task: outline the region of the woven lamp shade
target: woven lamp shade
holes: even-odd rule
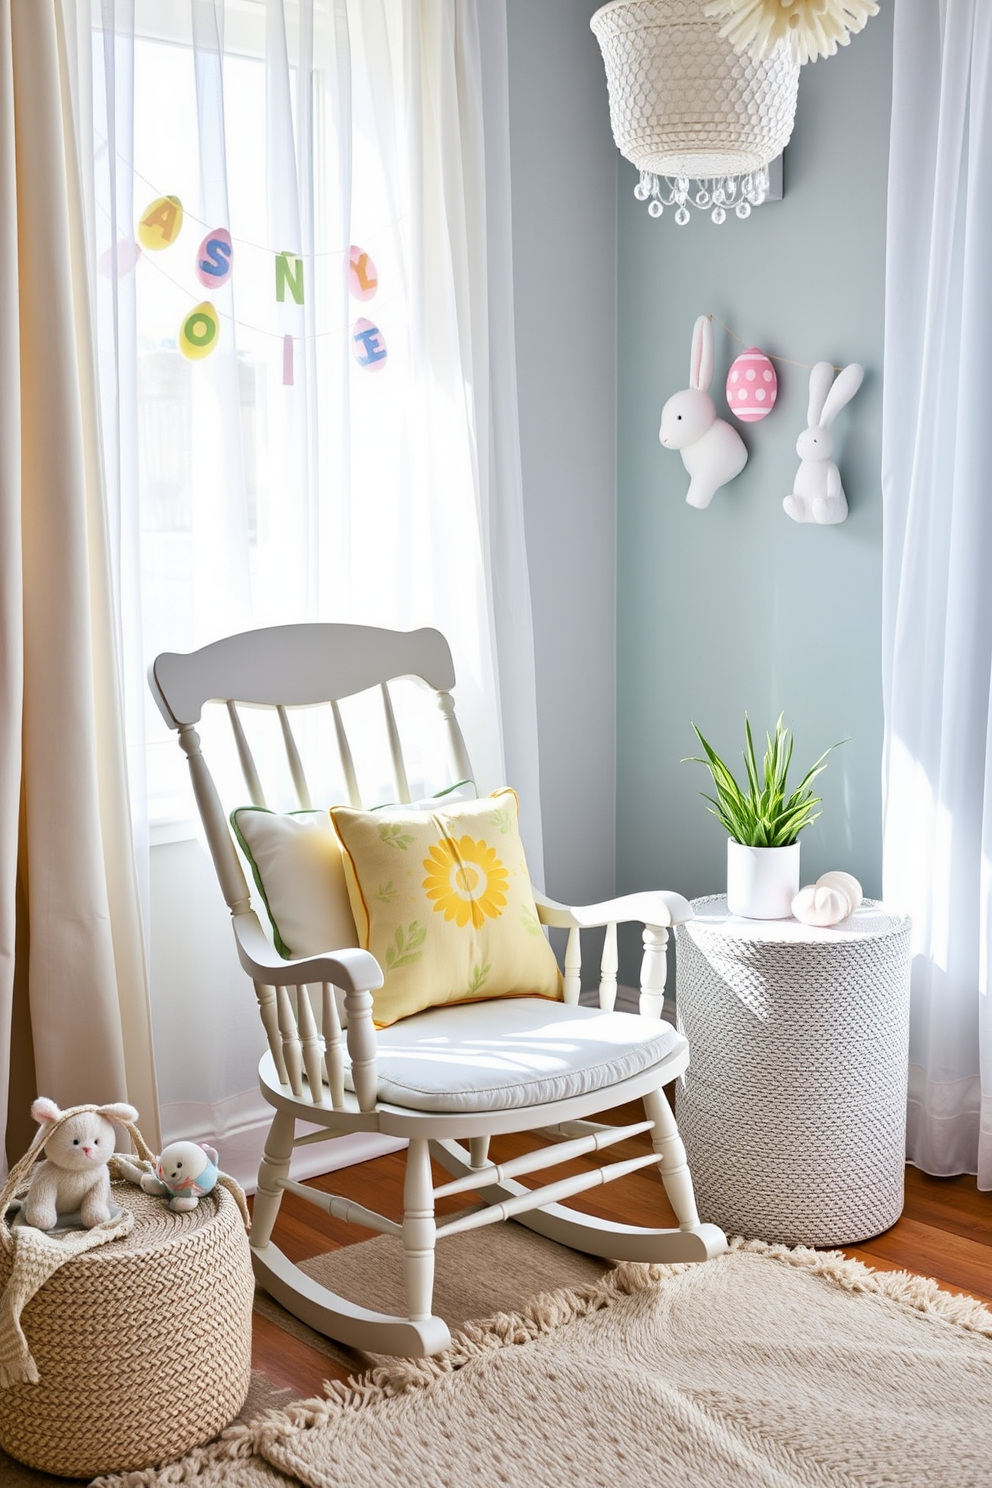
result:
[[[799,70],[783,43],[768,60],[757,62],[739,54],[719,34],[722,21],[704,16],[704,0],[616,0],[595,12],[590,23],[600,45],[606,69],[613,136],[620,153],[643,171],[659,176],[703,179],[755,172],[780,154],[791,136],[796,108]]]

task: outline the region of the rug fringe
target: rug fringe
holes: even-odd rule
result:
[[[976,1298],[946,1292],[934,1279],[903,1270],[876,1270],[838,1250],[820,1251],[807,1247],[790,1247],[736,1237],[729,1242],[729,1250],[765,1255],[779,1262],[820,1275],[853,1292],[870,1292],[884,1297],[909,1309],[992,1338],[992,1311]]]
[[[569,1323],[689,1270],[690,1263],[658,1264],[620,1262],[594,1282],[538,1295],[521,1312],[496,1314],[453,1333],[451,1346],[441,1354],[420,1359],[384,1358],[346,1381],[325,1380],[325,1394],[266,1411],[248,1422],[231,1425],[213,1442],[166,1466],[96,1478],[89,1488],[191,1488],[210,1468],[263,1453],[267,1444],[319,1426],[343,1411],[360,1411],[407,1391],[422,1389],[492,1351],[528,1343]],[[992,1312],[976,1299],[944,1292],[934,1280],[905,1271],[877,1271],[837,1250],[820,1251],[807,1247],[793,1247],[737,1237],[729,1240],[729,1251],[759,1255],[791,1267],[807,1271],[852,1292],[871,1292],[910,1310],[992,1338]]]

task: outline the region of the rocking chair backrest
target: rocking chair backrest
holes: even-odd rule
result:
[[[341,914],[325,914],[335,892],[333,851],[315,874],[308,850],[296,852],[314,822],[290,826],[285,818],[263,823],[263,836],[281,841],[279,865],[264,872],[244,842],[274,932],[269,937],[257,912],[227,812],[234,807],[239,817],[238,840],[248,839],[245,806],[321,812],[338,800],[369,809],[473,781],[473,772],[453,707],[454,668],[447,641],[434,629],[400,632],[365,626],[312,623],[255,630],[226,638],[186,655],[164,652],[151,666],[148,680],[160,710],[187,757],[195,797],[221,888],[230,912],[239,960],[254,984],[276,1085],[309,1102],[343,1112],[352,1098],[362,1113],[377,1109],[377,1046],[372,993],[383,984],[383,970],[357,940],[343,868],[340,874]],[[691,909],[682,897],[657,891],[575,909],[534,894],[539,924],[568,931],[564,957],[564,1002],[578,1004],[582,988],[580,931],[605,926],[599,992],[601,1010],[612,1011],[617,993],[617,922],[636,919],[644,926],[640,1008],[650,1017],[660,1017],[664,994],[668,926],[689,917]],[[201,718],[207,703],[228,737],[208,741],[228,774],[241,771],[247,796],[224,803],[201,747]],[[370,707],[381,718],[384,748],[378,748],[366,724],[353,756],[351,720]],[[432,765],[411,720],[432,694],[438,710],[422,731],[434,738]],[[302,907],[291,934],[283,938],[264,883],[279,890],[283,925]],[[341,1040],[344,1015],[347,1021],[347,1069]],[[286,841],[293,862],[286,868]],[[268,792],[274,775],[278,792]]]
[[[248,797],[254,806],[267,806],[266,793],[241,715],[243,707],[275,710],[297,807],[306,810],[331,804],[314,800],[289,710],[322,706],[329,709],[347,803],[354,806],[378,804],[362,800],[352,749],[339,702],[378,688],[398,803],[411,800],[407,767],[389,684],[410,677],[434,691],[443,722],[443,745],[452,782],[472,779],[472,771],[450,693],[456,677],[446,639],[434,629],[400,632],[365,626],[326,623],[270,627],[228,637],[189,654],[163,653],[148,670],[151,689],[168,727],[178,731],[179,741],[188,758],[194,792],[222,889],[232,915],[247,909],[249,890],[218,791],[201,751],[197,725],[208,702],[225,704]]]

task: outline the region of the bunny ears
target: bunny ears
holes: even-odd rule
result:
[[[694,325],[692,341],[689,380],[689,388],[706,392],[712,380],[714,361],[714,348],[712,324],[710,318],[704,315],[697,318]]]
[[[834,367],[830,362],[822,361],[812,367],[810,378],[810,391],[807,418],[808,425],[826,427],[830,425],[837,414],[854,396],[860,387],[864,376],[864,368],[855,362],[844,367],[834,381]]]
[[[136,1121],[139,1115],[135,1107],[123,1102],[98,1106],[89,1104],[77,1106],[63,1110],[52,1100],[46,1097],[39,1097],[32,1103],[31,1114],[34,1120],[44,1125],[57,1123],[68,1117],[85,1112],[93,1112],[109,1120],[125,1124]],[[47,1131],[46,1138],[52,1134]]]

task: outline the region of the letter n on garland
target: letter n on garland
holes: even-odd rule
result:
[[[276,297],[279,302],[285,302],[285,293],[287,286],[296,305],[303,305],[304,298],[303,258],[288,252],[283,252],[276,255],[275,261],[276,283]]]

